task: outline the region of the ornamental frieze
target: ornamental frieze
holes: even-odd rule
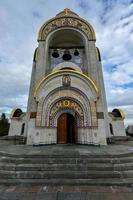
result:
[[[74,18],[70,17],[66,17],[62,18],[58,18],[50,22],[46,25],[43,27],[42,28],[40,31],[38,40],[46,40],[47,35],[53,31],[61,27],[71,27],[76,28],[80,30],[85,33],[86,37],[87,35],[88,40],[95,40],[95,35],[89,26],[90,25],[88,25],[84,22],[79,19]]]
[[[83,111],[81,107],[77,104],[78,103],[71,100],[66,100],[68,99],[64,100],[61,100],[56,103],[51,110],[50,115],[50,116],[54,116],[57,111],[63,108],[68,108],[76,111],[81,115],[79,116],[83,116]]]

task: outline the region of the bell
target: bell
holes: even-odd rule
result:
[[[63,60],[65,60],[66,61],[71,60],[72,57],[69,50],[65,50],[64,53],[63,58],[62,56]]]
[[[58,50],[56,49],[55,49],[52,54],[52,55],[54,58],[58,58],[59,56]]]
[[[79,54],[79,53],[77,49],[75,49],[74,54],[74,56],[78,56]]]

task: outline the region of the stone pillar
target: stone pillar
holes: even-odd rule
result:
[[[107,103],[105,91],[104,82],[102,68],[101,62],[99,60],[98,65],[98,72],[100,87],[102,92],[101,93],[101,97],[103,104],[104,115],[105,119],[104,118],[105,124],[105,126],[106,136],[109,137],[109,131],[110,133],[109,129],[108,114]]]
[[[24,135],[26,138],[28,129],[28,123],[30,119],[30,113],[32,112],[36,112],[37,106],[35,100],[33,96],[33,93],[35,85],[35,79],[36,69],[36,65],[35,61],[33,61],[32,72],[30,84],[29,95],[28,101],[27,110],[25,121],[25,126]]]
[[[99,98],[97,102],[97,112],[101,114],[101,117],[103,112],[103,118],[98,116],[99,117],[98,121],[99,131],[101,135],[99,139],[101,139],[102,140],[102,137],[105,138],[109,135],[108,118],[107,104],[106,99],[104,84],[102,69],[101,63],[100,62],[97,58],[96,51],[95,42],[93,41],[89,41],[88,45],[89,51],[89,66],[90,64],[88,71],[89,75],[96,84],[98,86],[99,90]],[[103,141],[100,143],[106,143]]]
[[[39,42],[38,51],[38,57],[36,65],[36,72],[35,81],[35,85],[37,84],[39,80],[40,80],[45,76],[46,72],[46,68],[47,54],[46,48],[45,41],[41,41]]]

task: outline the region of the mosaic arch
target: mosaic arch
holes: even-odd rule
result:
[[[62,88],[59,89],[55,91],[53,91],[53,93],[49,95],[46,99],[45,98],[43,102],[42,109],[43,113],[46,113],[46,118],[45,122],[43,121],[42,120],[42,124],[49,124],[49,117],[51,108],[53,107],[55,103],[61,99],[71,99],[76,102],[81,106],[84,111],[84,120],[85,124],[90,124],[90,121],[86,119],[90,119],[90,103],[87,98],[86,100],[85,98],[79,91],[75,91],[74,88],[68,91],[67,89],[60,89]]]
[[[52,107],[53,107],[55,103],[61,99],[71,99],[74,101],[78,102],[78,103],[82,108],[84,111],[84,126],[90,126],[91,124],[91,115],[90,110],[91,112],[92,101],[87,98],[81,91],[76,90],[73,88],[70,89],[70,90],[58,88],[58,89],[55,90],[48,94],[46,98],[42,98],[38,103],[37,114],[36,122],[36,126],[49,126],[49,121],[50,111]],[[95,114],[94,112],[93,116]]]
[[[93,99],[89,99],[81,93],[81,91],[74,90],[74,87],[73,89],[69,91],[65,89],[61,90],[61,87],[60,89],[52,91],[52,93],[48,93],[50,94],[45,98],[41,98],[38,103],[37,110],[36,122],[36,126],[39,127],[50,126],[50,120],[49,115],[50,117],[50,112],[52,108],[56,103],[57,102],[62,99],[72,99],[72,101],[77,102],[82,108],[84,116],[84,127],[97,127],[97,118],[96,107],[96,103]],[[70,110],[70,108],[65,107],[66,111]],[[54,121],[54,125],[56,124]]]
[[[38,41],[42,41],[46,40],[46,38],[48,35],[49,34],[53,31],[62,27],[66,27],[75,28],[81,31],[87,36],[88,40],[92,40],[95,41],[96,39],[94,30],[91,25],[84,20],[80,19],[82,18],[78,18],[67,16],[69,17],[64,16],[66,17],[60,17],[58,18],[56,17],[44,24],[39,31],[38,37]]]
[[[58,101],[52,106],[52,107],[50,111],[50,117],[49,115],[50,121],[50,127],[58,126],[57,125],[57,120],[59,116],[58,113],[62,112],[60,111],[69,112],[70,110],[70,114],[72,110],[74,112],[77,117],[78,115],[79,120],[79,124],[78,124],[81,128],[84,124],[84,113],[83,109],[80,104],[75,101],[71,99],[62,99]]]

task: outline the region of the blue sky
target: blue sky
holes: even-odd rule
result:
[[[27,104],[28,92],[30,81],[33,54],[34,50],[37,46],[37,34],[40,27],[45,21],[54,16],[65,8],[68,7],[91,23],[95,30],[97,39],[96,44],[99,48],[101,53],[104,76],[107,97],[108,107],[109,112],[115,107],[123,109],[126,115],[125,125],[133,123],[133,0],[47,0],[0,0],[0,113],[4,112],[9,114],[14,107],[21,107],[25,112]]]

